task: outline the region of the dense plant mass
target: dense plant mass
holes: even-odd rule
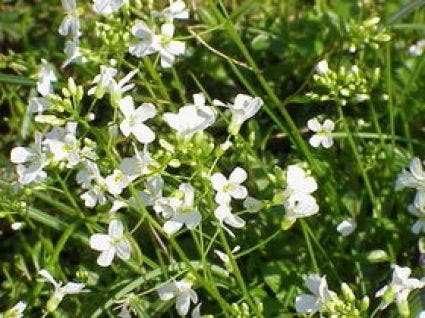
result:
[[[308,317],[425,317],[425,161],[425,92],[425,1],[265,0],[92,0],[3,0],[0,5],[0,221],[0,317]]]

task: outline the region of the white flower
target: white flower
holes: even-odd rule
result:
[[[38,274],[44,277],[48,281],[53,284],[54,288],[54,292],[46,305],[46,309],[50,312],[54,312],[59,304],[66,295],[70,295],[82,293],[90,291],[84,288],[86,284],[80,283],[76,283],[70,282],[63,286],[61,282],[56,281],[47,270],[43,269],[38,272]]]
[[[259,200],[249,196],[243,201],[243,207],[248,211],[252,213],[260,211],[264,206],[263,202]]]
[[[65,42],[65,46],[64,51],[66,58],[61,67],[63,69],[70,64],[82,64],[87,62],[87,60],[82,54],[79,46],[79,42],[78,38],[73,40],[69,40]]]
[[[316,66],[315,71],[320,75],[325,75],[329,70],[328,64],[326,60],[321,60]]]
[[[349,218],[347,219],[342,221],[337,227],[337,231],[344,237],[349,235],[353,233],[355,230],[357,226],[357,224],[354,218]]]
[[[316,148],[321,145],[325,148],[329,148],[333,145],[332,132],[336,126],[332,120],[326,119],[322,125],[316,118],[308,120],[307,125],[310,130],[316,133],[310,138],[309,142],[311,146]]]
[[[96,84],[97,85],[93,87],[88,90],[88,95],[92,95],[95,94],[97,99],[98,98],[102,98],[106,90],[111,86],[114,81],[115,83],[114,77],[115,77],[117,73],[117,69],[103,65],[101,65],[100,68],[100,74],[96,75],[92,82],[92,84]]]
[[[124,116],[124,118],[120,125],[120,129],[124,136],[128,137],[131,133],[135,136],[138,141],[145,144],[150,143],[155,139],[155,134],[148,126],[144,124],[145,121],[155,116],[157,112],[155,106],[150,103],[144,103],[136,109],[135,109],[133,100],[131,96],[127,96],[118,102],[120,109]]]
[[[235,136],[237,134],[242,124],[247,120],[254,116],[260,109],[263,104],[263,100],[259,97],[253,97],[246,95],[242,94],[238,94],[235,99],[233,104],[230,103],[226,104],[218,100],[213,100],[213,105],[218,106],[222,106],[226,107],[230,110],[232,115],[231,122],[229,126],[229,132]]]
[[[415,198],[413,204],[408,205],[408,212],[417,217],[419,219],[412,225],[411,229],[412,233],[416,234],[425,233],[425,192],[418,192]]]
[[[149,153],[146,148],[142,151],[136,152],[135,156],[123,158],[120,164],[119,169],[132,181],[139,177],[141,175],[145,175],[151,172],[150,166],[154,165],[155,161],[151,158]]]
[[[154,207],[160,204],[161,203],[157,201],[163,197],[163,190],[164,182],[161,176],[153,176],[146,179],[145,185],[146,189],[143,191],[138,193],[139,196],[142,202],[145,206],[154,206]],[[161,211],[161,207],[157,207],[156,210]]]
[[[124,3],[124,0],[94,0],[93,9],[95,13],[104,15],[108,15],[114,12],[119,10]]]
[[[48,146],[49,152],[53,154],[53,161],[58,162],[64,161],[67,162],[67,167],[70,168],[74,166],[80,162],[80,153],[79,142],[76,137],[77,123],[73,122],[68,122],[65,127],[54,127],[50,132],[46,134],[45,139],[43,143]]]
[[[425,47],[425,39],[423,39],[416,42],[416,43],[410,46],[408,50],[409,54],[410,55],[415,57],[420,56],[424,53]]]
[[[121,260],[127,260],[130,258],[131,250],[131,246],[129,241],[125,238],[124,234],[124,228],[122,222],[115,219],[110,222],[108,230],[108,234],[93,234],[90,238],[90,247],[95,250],[101,252],[101,253],[97,260],[97,264],[103,267],[109,266],[112,262],[116,253]]]
[[[284,192],[285,199],[283,203],[286,211],[285,219],[293,223],[298,218],[307,217],[318,213],[319,209],[315,199],[311,194],[312,193],[317,190],[317,184],[314,178],[307,175],[303,169],[296,165],[289,165],[286,173],[287,181],[287,186]]]
[[[159,287],[157,291],[159,296],[161,300],[166,301],[176,298],[176,307],[177,311],[180,316],[185,316],[189,312],[190,302],[193,302],[195,305],[198,301],[198,297],[196,292],[192,288],[192,282],[186,279],[181,279],[183,280],[169,282]]]
[[[80,28],[80,23],[76,6],[75,0],[62,0],[62,5],[65,12],[65,17],[62,22],[59,28],[59,33],[63,36],[70,35],[73,39],[77,39],[81,35]]]
[[[19,177],[19,182],[25,185],[34,182],[40,182],[44,180],[47,176],[46,172],[42,170],[48,163],[45,153],[42,152],[42,139],[43,137],[41,133],[37,132],[35,134],[35,142],[34,147],[30,148],[24,147],[16,147],[12,149],[11,154],[11,161],[16,164],[18,164],[16,169]]]
[[[166,23],[161,26],[161,34],[155,34],[143,21],[139,21],[133,26],[131,31],[133,35],[142,40],[138,43],[129,46],[129,53],[137,57],[141,57],[153,54],[159,52],[161,59],[161,66],[165,68],[172,67],[175,61],[175,56],[183,55],[185,51],[185,43],[180,41],[173,40],[174,30],[175,30],[174,25],[170,23]]]
[[[127,175],[120,170],[119,169],[115,169],[112,174],[107,176],[104,181],[108,191],[110,193],[113,195],[118,195],[122,193],[122,192],[130,183],[131,182]]]
[[[398,176],[396,182],[395,190],[398,191],[404,188],[413,188],[419,190],[425,191],[425,173],[423,169],[423,165],[420,159],[415,156],[411,161],[409,166],[409,170],[403,170]]]
[[[179,1],[172,2],[170,6],[166,8],[161,12],[153,11],[150,15],[155,18],[159,17],[163,17],[166,21],[171,22],[175,19],[186,20],[189,18],[189,12],[186,8],[186,3],[185,5],[184,1],[178,0]]]
[[[421,313],[420,311],[416,317],[417,318],[425,318],[425,311],[421,311]]]
[[[85,160],[84,163],[84,168],[79,170],[76,176],[77,183],[81,185],[83,189],[87,189],[87,191],[80,196],[82,200],[84,200],[86,206],[91,208],[95,207],[98,202],[101,205],[105,204],[107,201],[104,191],[106,188],[105,181],[101,175],[98,167],[93,161]]]
[[[185,139],[188,139],[193,136],[193,134],[197,132],[202,131],[210,126],[215,122],[216,118],[216,113],[214,109],[210,106],[205,106],[205,96],[201,93],[193,95],[194,104],[188,104],[180,108],[177,114],[171,113],[164,113],[163,116],[164,121],[172,128],[175,129],[180,136]]]
[[[130,90],[134,87],[134,84],[128,84],[128,83],[134,76],[137,72],[137,70],[134,70],[130,72],[120,80],[117,82],[114,80],[111,82],[108,88],[109,93],[117,100],[121,99],[121,94],[126,92]]]
[[[381,310],[386,308],[390,304],[395,301],[400,312],[402,314],[409,317],[409,310],[408,303],[407,299],[410,292],[415,289],[419,289],[424,287],[425,283],[415,278],[409,278],[411,273],[411,269],[407,267],[401,267],[397,265],[393,265],[393,273],[391,282],[376,292],[375,297],[382,297],[382,301],[380,307]]]
[[[21,229],[22,229],[25,224],[24,222],[15,222],[11,224],[11,229],[15,231],[17,231]]]
[[[312,294],[303,294],[296,297],[295,302],[295,308],[298,313],[309,314],[313,314],[319,311],[326,302],[331,298],[335,296],[334,292],[329,290],[327,284],[325,276],[321,277],[316,274],[310,274],[305,280],[304,284],[311,293]]]
[[[215,198],[216,203],[220,205],[226,205],[230,203],[232,197],[236,199],[243,199],[247,197],[248,193],[247,188],[241,185],[247,178],[247,174],[245,170],[237,166],[230,175],[228,180],[222,173],[216,173],[211,176],[210,180],[215,191],[217,191]]]
[[[197,226],[198,226],[201,220],[201,215],[194,204],[194,198],[195,192],[194,187],[187,183],[184,183],[179,186],[179,190],[183,195],[182,199],[172,197],[166,198],[161,198],[156,201],[155,210],[158,213],[162,213],[168,220],[164,223],[163,228],[166,233],[170,235],[175,233],[185,225],[188,229],[193,230]]]
[[[228,232],[228,234],[234,237],[234,233],[228,228],[225,226],[227,225],[231,227],[238,228],[242,228],[244,227],[246,223],[243,219],[236,215],[232,214],[230,205],[223,204],[225,205],[220,205],[216,208],[214,212],[214,215],[218,220],[221,227]]]
[[[44,59],[41,60],[42,63],[38,73],[37,90],[42,96],[46,96],[52,93],[53,93],[53,89],[51,85],[52,82],[56,82],[57,78],[55,74],[53,66]]]
[[[27,306],[27,303],[23,302],[24,301],[19,301],[17,304],[5,312],[4,317],[7,318],[20,318],[24,317],[23,314],[23,313]]]

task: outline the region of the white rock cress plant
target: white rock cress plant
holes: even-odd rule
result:
[[[425,240],[425,175],[418,132],[410,132],[409,122],[421,114],[416,104],[411,113],[402,108],[422,93],[423,40],[391,39],[401,28],[414,29],[421,23],[395,23],[400,17],[411,13],[408,7],[383,20],[368,1],[359,1],[348,12],[361,12],[361,21],[336,12],[325,2],[313,6],[304,13],[290,14],[292,2],[228,1],[61,0],[50,13],[57,32],[49,37],[64,52],[50,52],[52,43],[22,58],[21,52],[0,52],[0,86],[0,103],[18,101],[5,122],[10,131],[2,144],[8,147],[10,165],[1,152],[0,161],[8,164],[0,169],[0,219],[9,226],[0,228],[7,261],[0,265],[5,292],[0,293],[0,317],[163,317],[167,316],[216,317],[346,317],[355,318],[424,315],[415,298],[424,292]],[[0,24],[0,41],[14,33]],[[26,25],[31,25],[28,13],[19,13]],[[314,24],[314,36],[304,27],[302,23]],[[9,84],[26,85],[18,91],[10,90]],[[414,197],[406,199],[406,188],[415,190]],[[267,7],[253,15],[255,4]],[[33,5],[46,8],[52,4],[48,1]],[[401,49],[407,61],[395,58]],[[23,45],[34,37],[28,32]]]

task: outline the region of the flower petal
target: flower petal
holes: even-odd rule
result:
[[[97,260],[97,264],[100,266],[104,267],[108,267],[112,263],[115,253],[115,249],[116,248],[112,247],[111,248],[107,250],[102,252],[99,256]]]
[[[95,250],[98,251],[104,251],[108,250],[111,246],[111,239],[109,235],[103,234],[93,234],[90,238],[90,247]]]
[[[239,167],[236,167],[232,172],[229,177],[229,181],[234,183],[239,184],[243,183],[247,178],[247,174],[245,170]]]

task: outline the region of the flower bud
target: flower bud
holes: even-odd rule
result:
[[[354,302],[356,298],[352,290],[349,286],[349,285],[344,282],[341,285],[341,289],[344,297],[345,299],[346,300],[350,302]]]

